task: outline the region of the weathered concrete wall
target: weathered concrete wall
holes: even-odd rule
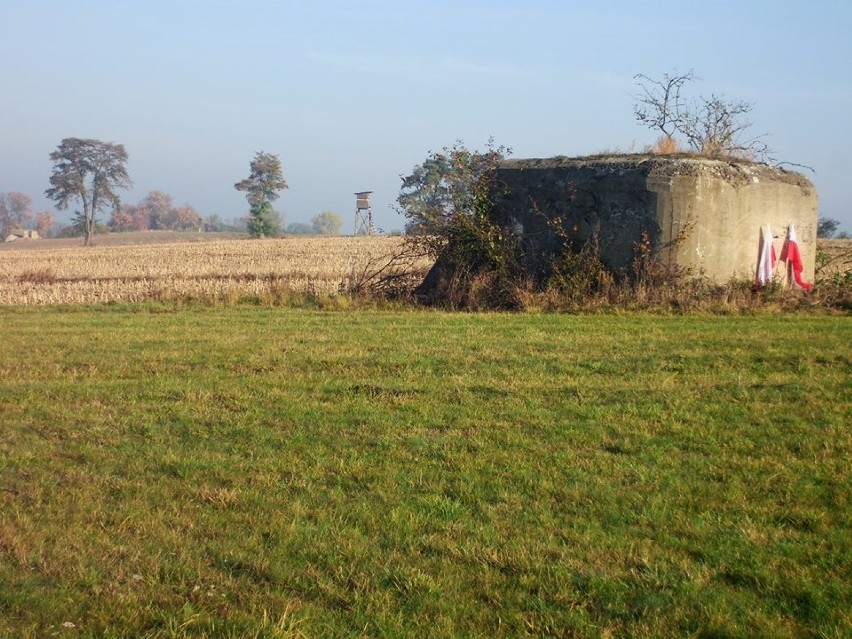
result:
[[[780,255],[788,224],[796,225],[806,280],[813,280],[816,247],[817,195],[813,185],[802,175],[756,163],[683,157],[631,155],[582,158],[562,158],[503,161],[498,170],[500,193],[495,196],[494,218],[515,231],[539,265],[560,249],[565,237],[577,248],[594,233],[598,233],[603,260],[613,269],[629,268],[643,232],[647,233],[657,258],[672,266],[679,266],[718,282],[755,277],[761,227],[772,226],[776,254]],[[561,232],[554,231],[554,222],[562,228]]]

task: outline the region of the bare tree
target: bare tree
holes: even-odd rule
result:
[[[686,105],[681,95],[684,85],[696,79],[692,69],[683,74],[675,70],[670,74],[664,73],[661,80],[655,80],[643,74],[633,76],[642,91],[635,97],[634,114],[638,122],[652,129],[658,129],[669,140],[673,139],[675,132],[679,130],[680,124],[685,115]]]
[[[55,201],[58,209],[66,209],[72,201],[80,199],[83,208],[80,218],[85,238],[84,245],[89,245],[94,232],[96,215],[102,209],[110,205],[114,209],[120,207],[120,199],[116,190],[126,188],[132,185],[126,167],[128,156],[123,145],[103,142],[93,139],[65,138],[50,156],[55,165],[50,180],[51,188],[45,191],[46,196]]]
[[[692,151],[713,157],[732,156],[754,159],[764,159],[770,151],[760,136],[748,139],[743,137],[744,132],[753,125],[747,118],[755,105],[745,101],[729,100],[713,93],[709,98],[702,96],[691,100],[683,95],[684,85],[697,79],[692,70],[686,73],[675,72],[664,74],[660,81],[641,74],[633,76],[640,88],[640,93],[635,97],[634,116],[638,122],[649,128],[661,131],[669,142],[668,149],[676,148],[675,134],[680,134]]]
[[[726,100],[722,96],[712,95],[708,98],[700,97],[697,106],[687,110],[685,118],[681,125],[680,129],[692,149],[701,154],[713,157],[728,155],[755,159],[766,156],[768,149],[760,137],[743,140],[743,133],[753,125],[746,118],[753,108],[753,104],[744,101]]]

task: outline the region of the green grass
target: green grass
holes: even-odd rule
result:
[[[852,405],[852,323],[847,316],[656,317],[647,315],[560,316],[371,311],[354,313],[239,307],[225,309],[132,307],[95,309],[0,309],[0,637],[542,637],[845,637],[852,623],[852,548],[850,524],[850,416]]]

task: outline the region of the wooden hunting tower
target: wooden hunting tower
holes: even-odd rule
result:
[[[356,197],[355,223],[354,232],[355,235],[366,235],[371,236],[373,233],[373,228],[370,198],[371,190],[364,192],[359,192],[355,193]]]

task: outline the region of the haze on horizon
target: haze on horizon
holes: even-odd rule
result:
[[[609,151],[640,151],[658,136],[634,121],[635,73],[658,77],[667,72],[693,69],[702,80],[692,90],[753,103],[751,134],[763,134],[776,159],[814,168],[815,173],[799,168],[817,185],[822,213],[852,230],[847,184],[852,173],[852,73],[852,3],[838,0],[688,3],[665,0],[643,5],[623,0],[595,3],[538,0],[522,3],[502,0],[324,1],[312,3],[266,0],[81,1],[13,0],[0,8],[5,37],[0,42],[0,81],[5,90],[0,105],[0,192],[20,191],[34,197],[34,211],[53,208],[44,195],[51,169],[48,156],[64,137],[90,137],[123,144],[129,153],[128,169],[135,186],[121,200],[135,204],[153,189],[171,194],[176,204],[191,203],[202,216],[242,217],[248,206],[233,184],[246,176],[256,150],[279,155],[289,187],[275,205],[288,222],[305,222],[326,209],[341,214],[350,233],[355,191],[372,190],[375,224],[386,231],[403,228],[405,220],[392,209],[404,176],[431,151],[460,140],[471,148],[483,148],[489,138],[512,148],[514,157],[572,156]]]

